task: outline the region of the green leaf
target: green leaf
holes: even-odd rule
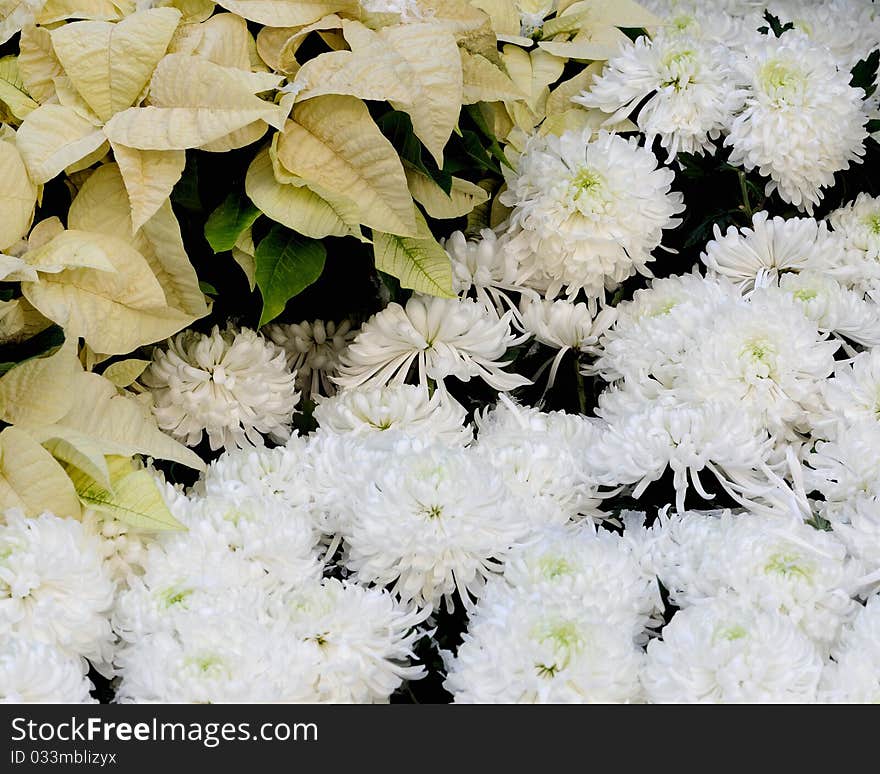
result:
[[[443,248],[434,238],[421,212],[416,208],[416,216],[419,226],[419,235],[415,237],[403,237],[374,231],[374,256],[376,269],[399,278],[401,287],[440,297],[455,297],[452,286],[452,270],[449,256]]]
[[[794,25],[791,21],[782,26],[780,19],[766,10],[763,17],[768,23],[769,27],[766,26],[758,28],[758,32],[767,35],[771,30],[777,38],[782,36],[783,33],[794,28]]]
[[[141,531],[158,531],[185,530],[184,526],[174,518],[167,506],[152,474],[146,470],[132,471],[130,459],[125,458],[108,458],[113,486],[108,488],[76,468],[68,465],[67,471],[81,502],[84,506],[110,515],[122,522]]]
[[[480,110],[478,105],[468,105],[466,108],[468,114],[479,130],[489,141],[488,152],[502,164],[512,168],[514,168],[507,158],[496,136],[487,123],[483,114]]]
[[[188,152],[184,172],[172,191],[171,198],[172,203],[192,212],[200,212],[204,209],[199,190],[198,162],[194,153]]]
[[[232,191],[226,198],[211,214],[208,218],[204,229],[205,236],[209,244],[215,253],[230,251],[234,246],[240,235],[254,223],[261,213],[242,192]]]
[[[869,134],[873,134],[880,131],[880,119],[874,119],[867,122],[866,128]]]
[[[259,323],[261,327],[282,313],[288,300],[301,292],[319,278],[323,270],[326,258],[326,249],[321,242],[303,236],[277,224],[258,245],[255,254],[255,279],[263,298],[263,307]]]
[[[399,154],[402,160],[409,162],[424,174],[429,176],[449,195],[452,183],[452,175],[443,170],[439,170],[433,160],[427,164],[423,161],[422,152],[423,145],[416,136],[414,132],[410,116],[404,112],[392,110],[379,117],[376,122],[380,130],[392,144]]]
[[[206,295],[217,296],[219,292],[212,284],[205,281],[199,281],[199,287],[202,293]]]

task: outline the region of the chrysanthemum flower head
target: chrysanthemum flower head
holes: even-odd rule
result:
[[[549,594],[525,595],[511,589],[505,593],[493,594],[478,606],[456,655],[447,665],[448,674],[444,685],[458,703],[626,703],[640,701],[639,673],[644,657],[626,627],[615,627],[577,599]]]
[[[734,597],[722,596],[678,611],[662,631],[662,638],[650,642],[647,649],[647,661],[642,677],[646,698],[653,703],[810,703],[814,701],[823,666],[823,659],[813,642],[782,614],[764,611]]]
[[[720,46],[710,46],[705,41],[680,34],[660,34],[651,39],[643,35],[610,60],[605,70],[594,81],[588,90],[573,97],[571,101],[612,114],[608,121],[613,124],[625,119],[639,106],[635,121],[646,137],[646,145],[649,149],[657,136],[672,160],[680,152],[702,155],[715,149],[712,140],[719,138],[742,97],[730,87],[731,74],[728,51]]]
[[[511,311],[499,317],[483,305],[471,299],[451,299],[414,295],[404,307],[393,302],[367,321],[342,357],[342,363],[336,383],[347,389],[364,385],[404,384],[413,365],[417,367],[419,383],[426,387],[428,379],[435,380],[439,389],[444,390],[444,379],[451,376],[463,381],[478,377],[497,390],[509,390],[530,383],[527,378],[502,370],[509,362],[502,359],[509,348],[523,341],[510,330]]]
[[[414,643],[423,635],[418,626],[428,617],[428,611],[400,604],[384,589],[365,587],[328,578],[319,583],[306,584],[281,594],[273,601],[271,613],[287,623],[290,637],[299,641],[312,651],[311,660],[314,665],[312,676],[316,701],[338,703],[385,703],[404,680],[418,679],[426,675],[422,666],[412,665]]]
[[[110,661],[114,640],[109,620],[115,594],[115,584],[105,563],[100,539],[85,528],[81,522],[45,513],[35,518],[26,518],[21,511],[7,510],[0,524],[0,629],[44,642],[74,656],[87,658],[102,669]]]
[[[264,433],[277,442],[284,442],[290,434],[293,413],[300,396],[295,387],[295,374],[288,368],[284,351],[249,329],[220,328],[215,326],[209,335],[187,330],[172,338],[165,349],[155,349],[152,362],[142,376],[143,383],[151,390],[154,401],[153,411],[160,427],[188,445],[198,444],[206,432],[212,449],[262,445]]]
[[[356,334],[349,320],[339,322],[319,320],[315,320],[292,324],[274,324],[267,326],[264,330],[266,336],[286,351],[289,368],[296,373],[296,385],[306,397],[319,394],[334,395],[336,388],[330,378],[337,373],[340,355]]]
[[[851,271],[851,281],[853,285],[865,291],[872,291],[876,294],[880,287],[880,199],[862,193],[853,201],[831,213],[828,217],[828,221],[843,243],[847,258],[847,266]]]
[[[845,272],[846,266],[842,240],[830,232],[825,222],[818,222],[811,218],[770,218],[768,213],[763,211],[754,214],[751,226],[740,229],[730,226],[723,236],[718,226],[714,225],[714,238],[707,245],[700,259],[713,274],[726,277],[744,292],[776,282],[781,274],[806,270],[823,271],[835,273]]]
[[[528,536],[532,528],[524,504],[514,495],[488,461],[472,449],[408,442],[402,443],[378,466],[366,471],[360,487],[351,493],[353,503],[350,516],[341,526],[345,548],[344,562],[359,582],[386,585],[404,601],[412,601],[421,606],[437,606],[443,599],[451,608],[456,594],[467,608],[480,595],[487,578],[499,570],[510,549]]]
[[[356,437],[388,431],[400,432],[404,435],[442,440],[452,444],[470,442],[473,430],[465,424],[466,411],[457,401],[437,390],[432,396],[425,387],[419,385],[393,384],[384,386],[365,386],[342,391],[334,396],[320,401],[313,412],[321,430]]]
[[[585,417],[561,412],[542,412],[533,408],[520,406],[503,398],[495,407],[476,417],[478,436],[474,451],[500,472],[505,481],[524,505],[535,525],[558,524],[588,516],[602,519],[593,474],[588,462],[588,455],[599,434],[598,423]]]
[[[765,36],[735,58],[739,81],[744,85],[743,108],[731,123],[725,145],[732,147],[730,163],[769,177],[766,187],[767,196],[777,190],[782,199],[810,213],[823,197],[822,189],[833,184],[835,173],[861,161],[865,148],[867,116],[863,105],[864,91],[849,85],[850,73],[839,68],[823,47],[815,45],[802,33],[792,30],[779,37]]]
[[[83,659],[46,643],[6,632],[0,639],[0,704],[49,703],[77,704],[96,703],[90,695],[93,685],[86,675],[85,663]]]
[[[839,642],[832,653],[833,660],[826,666],[820,687],[820,699],[826,702],[876,704],[880,701],[880,597],[875,595],[869,599],[851,624],[842,634]]]
[[[653,259],[651,252],[660,245],[663,230],[674,227],[679,221],[674,216],[683,210],[682,195],[670,192],[674,172],[660,167],[654,154],[631,140],[602,131],[594,138],[590,129],[532,138],[512,169],[504,169],[508,189],[499,199],[513,210],[507,227],[508,247],[521,266],[519,281],[540,290],[550,299],[565,289],[571,298],[582,290],[593,303],[634,273],[648,274],[647,264]]]

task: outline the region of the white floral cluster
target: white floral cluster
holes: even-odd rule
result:
[[[21,511],[10,510],[0,516],[0,703],[88,703],[93,685],[87,677],[89,662],[106,675],[112,674],[111,664],[115,639],[110,623],[116,589],[101,539],[78,521],[45,513],[35,518],[26,518]]]
[[[862,160],[870,110],[863,89],[850,86],[850,69],[871,53],[880,37],[880,14],[873,3],[862,0],[823,0],[809,3],[797,2],[754,3],[744,0],[705,4],[691,0],[658,0],[651,4],[665,23],[651,38],[641,37],[621,51],[587,90],[572,98],[574,102],[610,113],[609,125],[627,117],[637,109],[635,120],[650,148],[656,137],[672,159],[679,152],[702,154],[715,152],[715,139],[731,149],[729,163],[767,178],[766,195],[777,191],[782,199],[811,214],[838,171]],[[779,37],[764,16],[765,11],[779,21]]]

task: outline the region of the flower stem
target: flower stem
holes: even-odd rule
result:
[[[740,187],[743,203],[743,209],[745,213],[749,218],[753,218],[753,210],[751,206],[748,192],[746,176],[744,172],[740,170],[738,173]]]
[[[575,352],[574,365],[577,384],[579,407],[580,413],[585,416],[586,413],[586,400],[584,379],[579,367],[579,360]]]

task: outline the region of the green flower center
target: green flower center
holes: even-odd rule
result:
[[[541,558],[539,564],[540,572],[547,580],[553,580],[566,575],[572,575],[573,569],[569,563],[563,558],[559,557],[548,557]]]
[[[867,225],[869,230],[875,235],[880,236],[880,211],[871,215],[867,219]]]
[[[800,577],[809,581],[811,575],[810,570],[798,564],[800,557],[780,553],[773,555],[768,563],[765,567],[765,571],[779,574],[785,577]]]
[[[748,633],[746,629],[738,624],[721,630],[718,634],[718,638],[731,642],[747,637]]]
[[[794,297],[802,302],[806,302],[814,299],[818,296],[817,291],[810,289],[802,289],[794,292]]]

